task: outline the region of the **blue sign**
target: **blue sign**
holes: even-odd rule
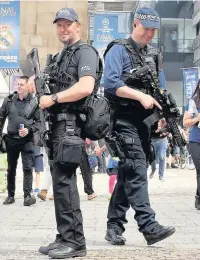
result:
[[[187,102],[190,98],[191,98],[193,94],[195,89],[196,89],[199,78],[199,72],[198,68],[185,68],[187,69],[183,69],[183,79],[184,91],[186,99]]]
[[[103,14],[95,14],[94,17],[94,44],[93,42],[94,47],[98,50],[101,58],[103,58],[103,54],[108,44],[115,39],[119,38],[118,37],[118,16],[109,15]]]
[[[13,0],[9,1],[5,0],[0,0],[0,67],[1,69],[10,68],[18,68],[20,67],[19,63],[20,43],[20,0]]]
[[[103,56],[104,52],[107,47],[108,44],[115,39],[118,39],[118,17],[117,15],[101,14],[95,14],[94,17],[94,41],[93,45],[98,51],[101,59],[103,60]],[[103,75],[102,78],[101,84],[103,84]]]

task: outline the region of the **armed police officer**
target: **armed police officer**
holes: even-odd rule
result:
[[[3,141],[5,141],[6,147],[8,164],[7,179],[7,184],[8,196],[3,203],[5,205],[11,204],[15,202],[15,182],[17,163],[20,153],[21,153],[23,167],[24,179],[23,183],[24,197],[24,206],[28,206],[32,205],[36,203],[36,198],[32,195],[31,196],[33,177],[32,173],[33,167],[34,152],[33,147],[33,133],[39,130],[40,124],[39,112],[37,99],[33,95],[29,93],[29,89],[27,83],[29,77],[21,76],[18,81],[17,92],[14,93],[5,98],[1,108],[0,109],[0,132],[2,132],[6,118],[8,118],[7,134],[3,137]],[[2,135],[1,137],[1,143],[2,141]]]
[[[161,107],[153,97],[145,92],[143,81],[138,76],[134,82],[127,77],[127,73],[133,73],[140,69],[147,64],[158,78],[159,75],[158,53],[153,47],[148,44],[153,38],[156,32],[160,27],[160,18],[156,11],[150,8],[139,8],[135,15],[133,23],[133,31],[129,39],[115,41],[110,44],[105,52],[105,68],[104,81],[105,95],[115,109],[114,115],[113,130],[120,148],[121,152],[118,156],[122,158],[124,156],[119,165],[119,177],[109,205],[108,214],[107,231],[105,239],[115,245],[125,245],[125,239],[122,235],[125,229],[123,224],[127,223],[126,217],[126,213],[130,206],[135,210],[135,219],[139,227],[139,231],[143,233],[148,245],[158,242],[172,235],[175,231],[175,227],[165,227],[160,225],[155,219],[155,212],[151,209],[149,200],[147,180],[147,161],[149,157],[150,145],[150,130],[142,121],[148,117],[150,111],[155,105],[159,110]]]
[[[82,42],[80,38],[80,29],[81,27],[78,16],[74,9],[70,8],[64,8],[57,12],[54,22],[56,26],[57,35],[60,41],[64,44],[64,48],[57,56],[53,58],[52,71],[50,74],[50,82],[53,77],[54,84],[50,85],[51,95],[42,96],[40,100],[40,107],[44,109],[48,108],[52,117],[52,123],[50,140],[52,140],[50,150],[51,170],[52,176],[56,218],[58,234],[55,241],[48,246],[39,248],[39,253],[46,254],[53,258],[64,258],[82,256],[86,256],[86,246],[83,228],[82,214],[80,208],[80,202],[76,180],[76,170],[81,161],[82,153],[84,145],[82,130],[81,118],[75,108],[88,96],[92,93],[97,83],[97,76],[99,60],[98,54],[93,47]]]

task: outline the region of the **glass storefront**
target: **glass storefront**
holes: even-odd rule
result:
[[[193,39],[195,38],[196,34],[195,28],[193,28],[192,23],[192,19],[179,19],[165,18],[161,18],[161,29],[159,33],[155,35],[155,36],[152,42],[154,46],[160,47],[161,51],[164,52],[170,52],[189,53],[193,53]]]
[[[181,52],[188,53],[193,52],[193,48],[192,47],[196,32],[192,25],[192,19],[183,19],[177,18],[179,19],[166,18],[162,18],[164,19],[161,19],[160,42],[161,48],[164,52]]]
[[[193,40],[196,35],[196,31],[192,24],[192,19],[188,19],[176,18],[178,19],[170,18],[161,18],[161,28],[159,32],[158,31],[152,41],[152,45],[159,48],[163,52],[170,52],[189,53],[193,53]],[[114,12],[108,14],[118,15],[118,32],[119,38],[125,38],[129,37],[129,36],[132,31],[133,12],[121,12],[119,13],[115,12]],[[93,40],[93,32],[94,30],[93,23],[91,23],[90,32],[90,44]]]

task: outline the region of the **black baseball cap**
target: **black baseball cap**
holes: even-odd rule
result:
[[[73,8],[63,8],[57,12],[56,15],[55,19],[54,19],[53,23],[56,23],[58,19],[66,19],[73,22],[76,21],[80,22],[79,21],[79,19],[78,15]]]

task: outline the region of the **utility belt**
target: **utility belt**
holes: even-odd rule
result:
[[[109,152],[112,157],[117,157],[124,163],[126,159],[142,159],[144,158],[142,154],[137,152],[138,149],[136,149],[135,151],[134,146],[141,146],[141,142],[140,142],[139,138],[126,138],[122,135],[114,131],[111,134],[107,135],[105,139],[107,148]],[[149,148],[149,152],[147,156],[147,161],[151,164],[155,159],[155,154],[154,150],[153,145],[150,145]]]
[[[65,129],[64,133],[60,136],[59,137],[57,154],[56,158],[52,159],[57,163],[59,163],[61,167],[68,168],[76,169],[80,164],[82,156],[82,154],[85,144],[84,140],[80,138],[78,133],[77,132],[76,119],[76,115],[73,113],[62,113],[55,115],[55,121],[57,122],[61,122],[61,121],[65,122]]]
[[[105,137],[106,145],[109,152],[112,157],[117,157],[123,162],[126,160],[124,159],[129,159],[134,158],[134,151],[131,150],[133,144],[138,145],[140,146],[141,144],[139,140],[134,138],[124,138],[123,135],[120,134],[115,131]]]

